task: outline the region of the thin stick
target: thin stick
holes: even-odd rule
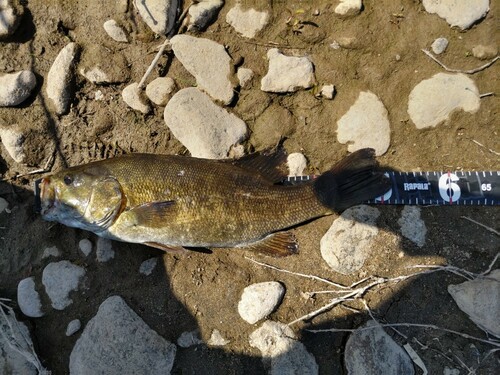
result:
[[[495,95],[495,92],[487,92],[489,93],[484,93],[479,95],[479,98],[481,98]]]
[[[470,218],[465,216],[461,216],[462,219],[465,219],[480,226],[493,233],[497,235],[498,236],[500,236],[500,232],[496,231],[496,230],[481,223]]]
[[[39,169],[35,170],[25,173],[16,175],[15,178],[36,174],[49,172],[51,170],[55,157],[55,153],[54,151],[48,159],[44,167]]]
[[[500,256],[500,253],[497,253],[497,254],[492,261],[486,271],[485,271],[480,275],[485,275],[490,273],[494,265]]]
[[[444,69],[449,72],[460,73],[469,74],[473,74],[483,70],[494,64],[500,57],[500,56],[496,56],[494,59],[487,63],[477,68],[469,70],[465,70],[453,69],[449,68],[431,54],[430,51],[426,50],[427,49],[422,49],[422,53],[423,52],[434,61],[438,64]]]
[[[155,67],[158,61],[167,47],[168,46],[170,46],[170,40],[168,39],[167,38],[161,46],[158,52],[142,78],[138,85],[138,88],[140,89],[144,88],[145,82]]]
[[[483,147],[490,151],[490,152],[496,154],[494,155],[500,156],[500,153],[493,150],[489,148],[488,148],[479,142],[473,139],[470,140],[479,146],[482,147]]]

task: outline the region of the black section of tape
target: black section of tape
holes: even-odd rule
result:
[[[35,195],[34,206],[34,210],[36,213],[40,213],[41,211],[41,205],[40,188],[40,184],[42,181],[42,179],[39,179],[35,181],[34,191]]]

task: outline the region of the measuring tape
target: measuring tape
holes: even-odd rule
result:
[[[419,205],[455,205],[478,206],[493,206],[500,205],[500,171],[465,172],[398,172],[389,171],[384,174],[391,180],[391,189],[382,196],[365,202],[367,204]],[[289,176],[284,184],[296,184],[314,179],[316,176]]]

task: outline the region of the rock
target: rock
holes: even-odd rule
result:
[[[74,65],[79,49],[78,45],[75,43],[68,43],[59,53],[51,67],[48,73],[47,78],[46,92],[48,97],[52,102],[55,109],[56,114],[60,115],[65,114],[69,111],[70,105],[73,98],[74,82]]]
[[[176,85],[173,79],[169,77],[158,77],[149,83],[146,87],[145,91],[148,98],[154,103],[159,106],[165,106],[173,94],[176,88]]]
[[[270,368],[269,374],[274,375],[296,374],[297,375],[309,375],[318,374],[318,366],[313,355],[310,354],[302,343],[296,340],[293,331],[286,325],[282,323],[270,321],[265,321],[263,325],[251,334],[249,340],[250,345],[260,350],[262,354],[264,364]]]
[[[320,241],[320,248],[322,257],[334,271],[346,275],[351,274],[360,269],[369,255],[373,239],[378,233],[378,229],[376,226],[376,220],[380,214],[378,209],[364,205],[359,205],[348,209],[343,212],[340,217],[335,220],[332,225]]]
[[[0,107],[6,107],[15,106],[25,101],[31,94],[36,85],[36,76],[30,71],[24,70],[14,73],[6,74],[0,77]]]
[[[324,85],[321,89],[320,93],[322,97],[331,100],[334,98],[335,92],[335,86],[333,85]]]
[[[162,35],[166,35],[171,31],[175,24],[179,2],[178,0],[142,0],[133,2],[143,20],[150,28],[154,33]]]
[[[0,127],[0,137],[3,144],[6,150],[12,159],[17,163],[23,163],[27,156],[24,149],[24,144],[26,137],[26,135],[17,124],[6,127]]]
[[[86,239],[83,239],[79,241],[79,248],[85,256],[88,256],[92,251],[92,244],[90,240]]]
[[[378,324],[370,320],[367,324],[361,327],[350,335],[344,351],[345,364],[349,374],[353,374],[373,375],[377,374],[392,375],[401,375],[399,374],[411,375],[415,373],[413,365],[411,360],[407,353],[380,327],[366,329],[362,328],[375,326]]]
[[[42,276],[42,282],[45,287],[45,291],[50,298],[53,308],[59,310],[63,310],[73,302],[69,296],[70,292],[78,290],[78,289],[85,274],[85,270],[81,267],[77,266],[66,260],[50,263],[44,268]]]
[[[115,84],[127,82],[130,78],[130,70],[129,65],[123,54],[118,51],[114,51],[107,49],[103,46],[90,44],[83,50],[79,65],[79,73],[92,83],[99,84]],[[137,3],[142,3],[142,1]]]
[[[34,375],[46,373],[40,363],[33,350],[33,345],[28,328],[24,323],[17,320],[14,312],[11,310],[6,312],[5,316],[0,314],[0,368],[2,374],[11,374]],[[20,354],[18,350],[12,348],[13,345],[31,356],[28,358],[24,355]],[[38,364],[38,369],[34,366],[34,362]]]
[[[445,366],[443,370],[443,375],[460,375],[460,370],[455,368],[451,368],[447,366]]]
[[[473,56],[481,60],[491,59],[495,58],[498,54],[498,49],[496,45],[478,45],[472,48],[472,50]]]
[[[16,30],[19,25],[21,19],[24,11],[24,9],[19,0],[0,0],[0,40],[9,36],[13,34]]]
[[[79,331],[81,327],[81,323],[79,319],[75,319],[68,323],[68,325],[66,331],[66,336],[70,336]]]
[[[188,15],[189,13],[189,19],[188,30],[198,31],[202,31],[206,29],[209,25],[215,21],[220,10],[224,4],[224,0],[201,0],[197,2],[192,4],[189,8]]]
[[[35,282],[34,277],[29,277],[20,281],[18,285],[17,292],[17,300],[19,307],[24,315],[35,318],[44,316],[42,309],[41,299],[39,294],[35,288]]]
[[[8,201],[1,197],[0,198],[0,214],[4,212],[11,213],[8,211],[10,211],[8,207],[9,207],[9,205]]]
[[[126,33],[122,27],[115,21],[115,20],[111,19],[105,22],[104,21],[103,27],[108,35],[114,40],[118,42],[125,43],[129,43],[128,38]]]
[[[177,345],[183,348],[187,348],[189,347],[198,345],[203,343],[199,336],[199,332],[200,331],[196,330],[195,331],[187,332],[183,332],[180,336],[177,341]]]
[[[500,269],[496,269],[487,275],[479,277],[473,280],[456,285],[448,285],[448,291],[462,311],[466,313],[472,321],[482,329],[495,336],[500,338],[500,322],[498,318],[498,313],[500,310]]]
[[[339,37],[339,38],[331,44],[332,48],[336,49],[340,48],[349,49],[355,49],[359,47],[358,40],[356,37]],[[338,44],[338,48],[333,48],[337,46]],[[336,45],[334,45],[335,43],[336,41]]]
[[[275,92],[279,93],[290,92],[294,92],[302,88],[306,89],[312,87],[315,81],[313,64],[308,57],[296,57],[286,56],[282,54],[275,48],[268,50],[267,56],[269,60],[269,68],[267,74],[261,79],[261,90],[268,92]]]
[[[356,102],[352,105],[346,114],[338,121],[337,138],[340,143],[348,143],[348,151],[351,152],[364,148],[369,147],[374,149],[377,156],[383,155],[387,150],[390,144],[390,125],[388,117],[388,113],[384,105],[374,93],[368,91],[366,92],[361,92]]]
[[[334,12],[339,15],[344,16],[352,16],[356,15],[360,13],[362,8],[362,0],[340,0],[340,4],[335,8]]]
[[[247,68],[239,68],[237,71],[237,77],[242,88],[246,88],[254,77],[254,74],[252,70]]]
[[[224,346],[230,343],[230,341],[224,338],[218,329],[214,329],[212,332],[211,336],[207,343],[210,346]]]
[[[190,152],[193,157],[216,159],[226,158],[231,146],[245,139],[247,129],[243,121],[212,102],[210,98],[196,88],[188,88],[178,91],[167,104],[164,113],[165,122],[175,136]]]
[[[301,176],[303,175],[303,171],[306,169],[307,165],[307,161],[304,155],[300,153],[292,153],[287,157],[287,161],[289,172],[289,176]]]
[[[144,115],[150,112],[151,108],[148,100],[142,89],[138,88],[138,83],[134,82],[123,89],[122,94],[122,98],[125,103],[130,107],[135,110],[142,112]]]
[[[446,38],[441,37],[439,38],[438,38],[432,43],[431,48],[434,53],[438,55],[444,52],[445,51],[447,47],[449,42],[448,41]]]
[[[186,35],[176,35],[171,40],[171,44],[175,55],[186,69],[195,77],[198,87],[209,94],[214,99],[220,101],[226,105],[231,103],[234,95],[234,86],[230,80],[231,72],[231,58],[227,53],[223,46],[211,40],[202,38],[198,38]]]
[[[232,26],[238,33],[247,38],[254,38],[257,34],[260,31],[267,25],[269,18],[268,12],[260,12],[252,8],[245,10],[238,2],[234,7],[230,9],[226,16],[226,22]]]
[[[450,114],[457,109],[461,109],[467,112],[474,113],[479,110],[480,104],[479,92],[473,80],[464,74],[437,73],[429,79],[422,81],[414,87],[409,96],[408,109],[408,113],[411,119],[418,129],[437,126],[440,123],[448,119]],[[444,91],[447,95],[443,95]]]
[[[420,247],[423,247],[425,243],[427,228],[426,230],[425,222],[420,218],[421,209],[416,206],[404,206],[401,218],[397,221],[400,226],[402,235],[410,240]]]
[[[284,287],[279,282],[263,282],[261,283],[253,284],[245,288],[238,304],[238,311],[242,319],[251,324],[253,324],[266,317],[274,311],[283,298],[285,291]]]
[[[449,0],[423,0],[422,3],[425,9],[429,13],[435,13],[440,17],[445,19],[452,27],[457,26],[463,30],[467,29],[473,25],[477,21],[485,17],[489,9],[489,0],[469,0],[465,1]]]
[[[59,257],[61,254],[60,250],[55,246],[53,246],[51,247],[45,248],[42,256],[42,260],[43,259],[53,256],[51,257]]]
[[[146,276],[148,276],[152,273],[156,266],[158,261],[158,258],[154,257],[155,258],[151,258],[141,263],[139,270],[140,273]]]
[[[96,257],[98,262],[106,262],[114,258],[115,254],[115,252],[112,247],[112,243],[111,240],[100,237],[98,237],[96,247]]]
[[[69,371],[72,375],[87,374],[105,374],[114,375],[137,374],[170,374],[175,356],[176,346],[167,341],[150,328],[119,296],[111,296],[101,304],[97,313],[88,323],[74,347],[70,356]]]

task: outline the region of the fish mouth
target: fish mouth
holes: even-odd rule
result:
[[[44,177],[46,178],[39,179],[35,181],[35,186],[34,190],[35,192],[35,196],[34,209],[36,213],[40,213],[45,216],[54,206],[55,202],[55,194],[54,190],[50,185],[50,177]]]

